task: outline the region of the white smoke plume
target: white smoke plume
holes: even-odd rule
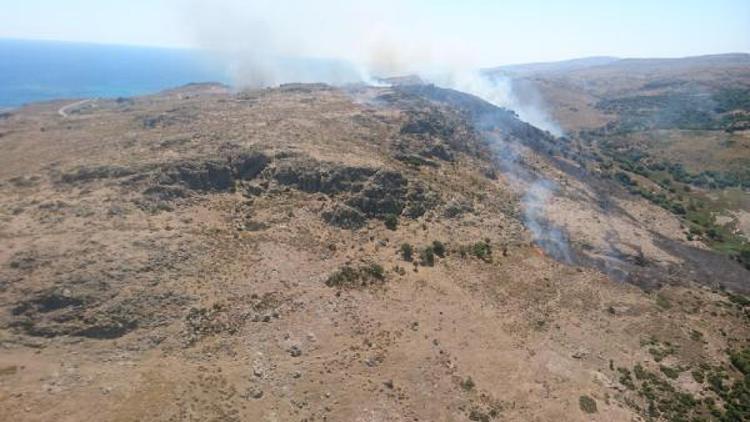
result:
[[[498,135],[488,134],[486,140],[493,149],[494,156],[502,172],[516,191],[523,192],[521,203],[524,224],[529,231],[534,243],[546,252],[550,256],[561,262],[573,265],[576,261],[576,256],[571,246],[565,231],[553,224],[547,217],[548,207],[553,205],[554,200],[559,188],[554,182],[550,181],[523,164],[525,151],[524,147],[514,142],[509,142]]]
[[[543,248],[545,252],[560,261],[570,264],[574,262],[567,237],[563,231],[549,223],[546,218],[546,208],[553,198],[556,186],[546,179],[540,179],[528,188],[523,198],[522,203],[524,210],[524,223],[531,233],[536,244]]]
[[[450,88],[477,96],[494,105],[515,111],[521,119],[541,129],[549,132],[555,136],[563,136],[563,131],[546,111],[539,95],[529,95],[530,87],[526,87],[527,95],[521,96],[517,95],[515,83],[511,78],[497,74],[490,74],[477,69],[459,70],[454,70],[441,75],[421,75],[424,79],[443,87]]]
[[[291,82],[320,82],[338,85],[354,83],[378,84],[378,78],[415,74],[437,85],[474,94],[494,104],[516,111],[520,118],[555,135],[562,134],[537,101],[529,102],[519,98],[510,79],[477,71],[482,64],[496,66],[487,56],[489,51],[501,52],[504,47],[499,41],[496,47],[491,39],[478,39],[458,16],[446,16],[416,0],[366,2],[333,0],[306,1],[302,0],[220,0],[208,1],[190,0],[190,7],[182,9],[187,31],[196,45],[212,54],[224,65],[233,84],[239,87],[266,87]]]
[[[466,26],[457,25],[457,17],[432,14],[430,7],[413,7],[419,2],[407,0],[383,0],[376,2],[329,0],[306,1],[300,0],[217,0],[210,2],[193,0],[191,6],[185,10],[185,21],[195,43],[224,63],[234,84],[239,87],[265,87],[294,82],[320,82],[337,85],[356,83],[377,84],[380,78],[415,75],[438,86],[473,94],[495,105],[515,111],[522,119],[558,137],[562,132],[537,101],[523,101],[517,96],[511,79],[479,70],[481,65],[495,66],[503,63],[488,63],[479,51],[489,51],[485,39],[481,50],[476,39],[465,35]],[[527,190],[523,200],[525,222],[535,241],[554,257],[565,262],[572,262],[567,242],[562,232],[550,226],[544,218],[546,204],[554,191],[554,185],[538,176],[529,177],[516,161],[517,157],[512,146],[497,144],[501,166]],[[498,40],[495,49],[502,49],[504,44]]]
[[[425,21],[418,10],[394,0],[367,2],[332,0],[305,1],[301,0],[216,0],[211,2],[191,0],[191,6],[183,10],[186,29],[196,46],[215,53],[220,60],[225,61],[230,69],[230,74],[238,85],[267,86],[287,82],[323,82],[339,84],[369,80],[371,73],[383,77],[414,73],[420,68],[428,68],[436,64],[469,59],[455,42],[435,34],[432,22]]]

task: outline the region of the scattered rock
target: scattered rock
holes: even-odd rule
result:
[[[263,390],[260,387],[256,386],[250,386],[248,388],[243,396],[243,398],[248,399],[252,398],[257,400],[262,398],[264,394]]]
[[[60,178],[61,182],[66,184],[83,183],[101,179],[122,178],[136,174],[136,169],[113,165],[100,165],[102,166],[84,167],[80,167],[76,170],[72,172],[63,174]]]
[[[572,354],[572,357],[575,359],[582,359],[589,355],[589,351],[585,349],[580,349],[578,350]]]

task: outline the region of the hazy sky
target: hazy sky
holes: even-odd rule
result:
[[[455,60],[483,66],[599,55],[631,57],[669,57],[728,52],[750,52],[750,0],[649,0],[610,1],[580,0],[576,1],[386,0],[366,2],[326,0],[251,0],[247,1],[231,0],[198,1],[194,0],[0,0],[0,38],[30,38],[164,46],[227,47],[253,49],[268,40],[262,48],[277,50],[282,54],[299,54],[361,59],[367,55],[385,55],[390,60]]]

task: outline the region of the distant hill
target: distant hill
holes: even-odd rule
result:
[[[632,71],[642,74],[652,72],[672,72],[724,66],[750,66],[750,54],[744,53],[727,53],[729,54],[710,55],[680,58],[639,58],[591,57],[561,61],[510,65],[502,66],[484,70],[490,74],[502,73],[513,76],[526,76],[542,74],[567,73],[583,73],[587,74]]]
[[[591,57],[576,59],[554,62],[546,62],[510,65],[502,66],[484,70],[489,73],[495,73],[500,72],[510,74],[525,74],[540,73],[560,71],[568,71],[591,67],[605,65],[620,61],[621,59],[614,57],[601,56],[603,57]]]

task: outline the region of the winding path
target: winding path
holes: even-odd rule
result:
[[[83,105],[94,100],[90,99],[86,99],[84,100],[78,101],[74,103],[66,105],[60,108],[57,112],[60,116],[64,118],[68,118],[69,116],[68,111],[75,108]]]

